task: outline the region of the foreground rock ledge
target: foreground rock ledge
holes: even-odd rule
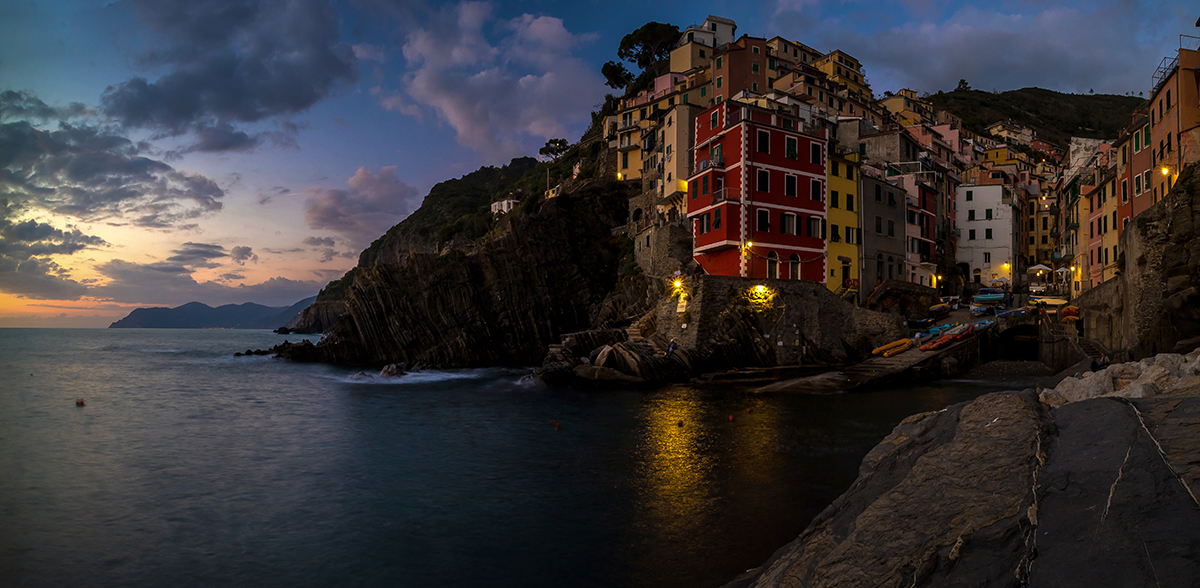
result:
[[[1190,586],[1200,582],[1200,511],[1195,494],[1200,486],[1200,396],[1192,389],[1152,398],[1098,397],[1049,408],[1033,390],[989,394],[941,411],[910,416],[868,454],[852,487],[818,516],[797,540],[778,551],[765,565],[738,578],[730,586],[822,587],[827,586]]]

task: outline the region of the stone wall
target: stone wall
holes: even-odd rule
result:
[[[888,313],[897,313],[907,318],[925,318],[929,316],[929,307],[941,301],[937,291],[933,288],[914,283],[901,280],[887,280],[873,291],[863,305],[872,310]]]
[[[657,309],[656,331],[674,339],[684,348],[697,348],[725,337],[724,331],[733,316],[743,312],[749,315],[763,344],[768,348],[777,365],[848,362],[865,358],[875,347],[906,336],[908,332],[901,315],[876,312],[857,307],[840,299],[821,283],[805,281],[757,279],[707,275],[686,280],[686,303],[682,308],[676,295]]]
[[[1085,337],[1095,339],[1114,351],[1114,360],[1127,361],[1181,348],[1194,347],[1200,340],[1200,240],[1196,237],[1200,223],[1200,175],[1195,164],[1184,169],[1172,191],[1161,201],[1137,216],[1120,237],[1118,262],[1121,274],[1104,284],[1085,293],[1071,302],[1081,308]]]

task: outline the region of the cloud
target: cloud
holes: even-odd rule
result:
[[[335,243],[334,239],[331,238],[311,237],[304,238],[303,243],[315,247],[333,247]]]
[[[356,58],[360,60],[369,60],[384,63],[387,59],[386,50],[380,46],[362,43],[353,45],[351,47]]]
[[[166,259],[167,263],[176,265],[182,268],[192,269],[197,268],[214,268],[220,265],[212,260],[229,257],[224,248],[220,245],[200,243],[187,242],[178,248],[171,251],[172,255]]]
[[[149,129],[171,137],[193,132],[197,140],[188,151],[243,151],[255,148],[268,134],[252,135],[233,126],[300,114],[333,92],[337,86],[357,78],[355,51],[338,39],[338,19],[330,3],[324,0],[126,0],[163,45],[141,56],[145,66],[167,70],[154,81],[138,76],[107,88],[100,99],[102,112],[125,126]]]
[[[804,42],[828,49],[842,48],[863,62],[877,95],[885,89],[911,87],[930,92],[953,89],[961,78],[982,89],[1004,90],[1035,86],[1069,92],[1104,92],[1122,94],[1146,89],[1149,73],[1160,58],[1169,30],[1162,23],[1177,20],[1165,5],[1141,5],[1131,0],[1119,0],[1096,4],[1031,5],[1021,12],[1008,12],[991,4],[953,4],[944,19],[927,3],[907,3],[890,14],[891,23],[875,30],[861,26],[864,21],[852,13],[822,18],[821,9],[796,11],[784,0],[774,21],[775,29],[805,35]]]
[[[400,181],[395,174],[396,166],[380,168],[378,174],[361,167],[347,182],[348,189],[309,189],[307,193],[305,217],[309,228],[329,230],[342,234],[357,248],[364,247],[406,216],[419,205],[421,198],[416,188]]]
[[[596,67],[572,55],[574,51],[595,38],[587,35],[569,33],[559,18],[526,15],[510,20],[498,20],[493,14],[493,4],[482,2],[466,2],[444,7],[425,26],[408,33],[402,50],[410,70],[402,79],[402,94],[388,93],[380,102],[387,109],[418,117],[418,109],[429,109],[455,130],[459,144],[477,149],[492,159],[505,159],[525,152],[549,138],[568,136],[568,126],[588,123],[590,108],[606,93]],[[491,25],[500,38],[493,44],[483,31]]]
[[[60,117],[57,130],[40,129],[27,121],[0,117],[0,188],[10,201],[23,208],[34,207],[87,221],[128,220],[139,226],[154,228],[168,228],[221,209],[224,192],[214,181],[202,175],[183,172],[162,161],[147,156],[150,147],[103,128],[72,124]],[[0,96],[0,112],[23,112],[29,110],[29,96],[6,93]]]
[[[81,103],[72,103],[65,107],[51,107],[30,93],[10,90],[0,92],[0,120],[27,120],[31,119],[44,121],[66,119],[87,116],[94,114],[87,106]]]
[[[86,285],[70,278],[68,271],[47,256],[54,255],[71,255],[89,248],[109,247],[109,243],[97,236],[87,235],[70,226],[65,230],[34,220],[14,221],[10,218],[19,213],[18,207],[0,198],[0,292],[26,298],[41,299],[78,299],[86,290]]]
[[[196,282],[187,268],[167,263],[139,264],[118,259],[98,265],[96,269],[108,279],[107,284],[90,287],[88,295],[120,303],[176,306],[193,301],[200,301],[213,306],[224,304],[251,302],[272,306],[287,306],[316,293],[325,283],[318,281],[300,281],[277,277],[258,284],[229,286],[218,282]],[[226,280],[237,279],[238,272],[227,273]]]
[[[247,246],[236,246],[231,249],[230,256],[234,262],[244,266],[247,261],[257,263],[258,261],[258,256],[252,252],[252,248]]]

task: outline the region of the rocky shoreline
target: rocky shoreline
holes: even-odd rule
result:
[[[1194,585],[1200,574],[1200,449],[1200,348],[1186,354],[1163,354],[1060,380],[1054,388],[995,393],[939,411],[909,416],[868,454],[852,487],[821,513],[796,540],[778,551],[767,563],[729,583],[729,587],[922,586],[1147,586]]]

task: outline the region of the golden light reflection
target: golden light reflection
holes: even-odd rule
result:
[[[776,296],[776,292],[768,286],[759,284],[751,287],[743,293],[744,300],[749,309],[755,312],[762,312],[774,309],[774,300]]]

